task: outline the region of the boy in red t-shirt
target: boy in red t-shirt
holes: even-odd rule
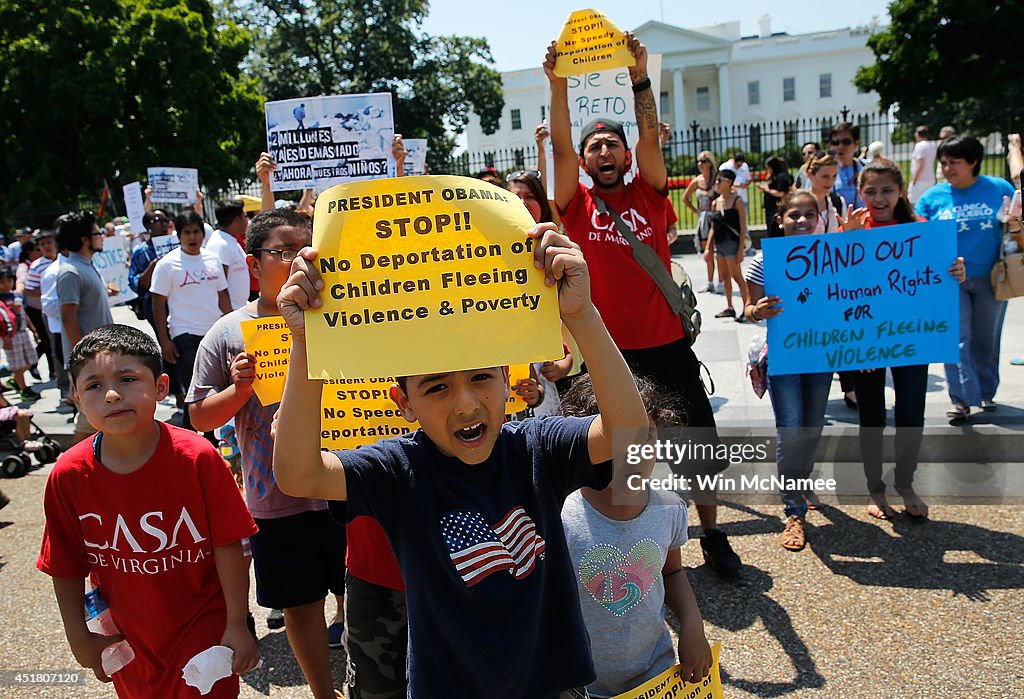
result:
[[[93,670],[100,681],[113,682],[119,697],[198,697],[199,691],[182,680],[182,669],[193,656],[217,644],[233,649],[232,673],[243,673],[255,668],[260,654],[246,626],[249,576],[240,540],[257,532],[225,462],[202,436],[154,420],[156,403],[168,395],[169,378],[160,372],[160,349],[151,337],[126,325],[106,325],[90,333],[75,346],[68,364],[80,409],[99,433],[62,454],[48,479],[44,496],[46,524],[38,568],[53,577],[54,589],[68,641],[78,663]],[[101,651],[122,637],[90,633],[84,619],[84,577],[100,588],[114,622],[136,657],[110,678],[101,667]],[[239,685],[235,674],[214,684],[210,697],[238,697]]]

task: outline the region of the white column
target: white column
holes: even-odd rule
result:
[[[720,105],[720,125],[725,126],[731,126],[732,124],[729,93],[730,95],[729,73],[728,64],[720,64],[718,67],[718,82]]]
[[[684,103],[684,96],[683,73],[683,69],[676,69],[672,71],[672,77],[673,113],[672,117],[673,131],[685,133],[688,127],[686,123]]]

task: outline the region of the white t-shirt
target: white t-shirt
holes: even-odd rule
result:
[[[748,200],[748,195],[747,188],[740,188],[739,186],[751,182],[751,177],[749,165],[745,161],[741,166],[737,167],[731,158],[719,167],[719,170],[732,170],[736,175],[734,185],[739,196],[746,203]]]
[[[249,271],[246,262],[246,254],[235,238],[225,231],[217,229],[205,241],[203,247],[212,252],[220,259],[222,265],[227,267],[227,281],[232,310],[237,310],[248,302],[250,283]]]
[[[62,263],[66,260],[62,255],[58,255],[53,262],[44,271],[40,278],[41,306],[47,321],[47,325],[51,333],[55,335],[63,333],[59,301],[56,286],[57,277]]]
[[[935,162],[937,151],[937,144],[928,140],[924,140],[916,143],[912,155],[911,179],[912,179],[914,170],[918,169],[917,162],[923,162],[923,166],[918,184],[925,183],[927,187],[936,183],[935,173]]]
[[[157,262],[152,275],[150,291],[166,297],[169,317],[168,322],[171,339],[183,334],[203,336],[221,316],[218,293],[228,287],[219,258],[209,250],[201,249],[199,255],[186,255],[180,247],[167,254]]]

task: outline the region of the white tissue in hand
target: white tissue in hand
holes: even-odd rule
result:
[[[234,652],[230,647],[215,645],[195,655],[186,665],[183,670],[183,678],[187,685],[197,688],[202,696],[209,693],[216,682],[222,678],[230,676]]]

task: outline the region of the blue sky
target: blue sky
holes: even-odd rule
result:
[[[421,29],[432,35],[482,36],[488,40],[499,72],[540,66],[548,43],[556,38],[566,18],[575,10],[591,7],[604,12],[621,30],[633,29],[652,19],[687,28],[740,20],[743,35],[757,34],[758,20],[765,13],[772,15],[772,32],[785,31],[792,34],[828,30],[868,23],[874,15],[886,24],[888,2],[884,0],[861,0],[855,3],[826,0],[818,2],[756,2],[752,0],[734,0],[727,2],[685,0],[635,0],[584,4],[585,0],[517,0],[513,2],[480,2],[468,3],[463,0],[432,0],[428,17]]]

